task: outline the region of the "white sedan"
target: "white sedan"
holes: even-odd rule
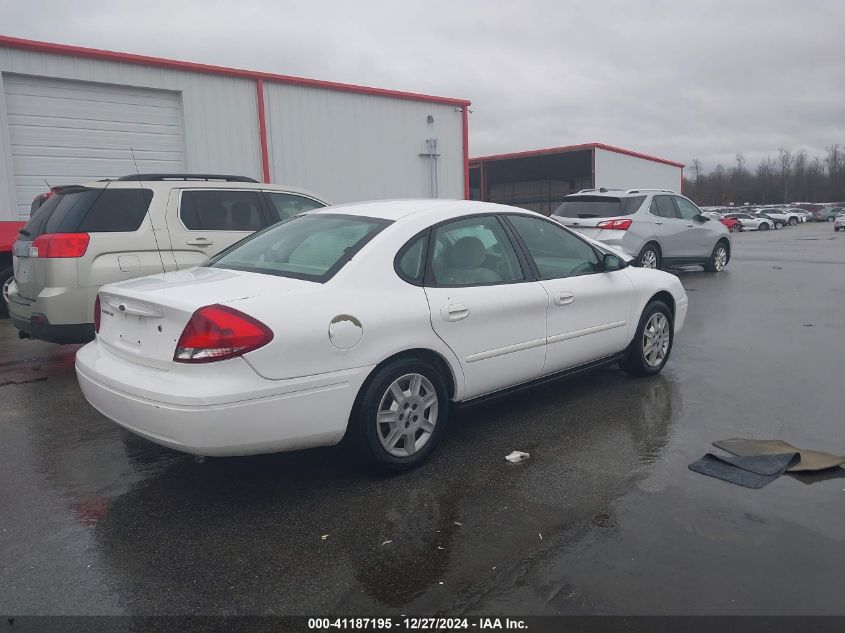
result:
[[[742,223],[743,230],[753,230],[766,231],[774,228],[774,221],[771,219],[746,213],[732,213],[725,216],[725,217],[737,219]]]
[[[79,350],[76,359],[77,376],[87,400],[100,411],[126,429],[162,445],[200,455],[247,455],[335,444],[344,438],[372,463],[386,470],[405,470],[425,460],[443,434],[453,404],[475,401],[610,363],[618,363],[631,375],[650,375],[662,371],[687,312],[688,299],[677,277],[664,272],[629,266],[620,256],[533,212],[481,202],[405,200],[339,206],[300,215],[256,234],[196,268],[125,281],[101,288],[95,310],[96,340]]]

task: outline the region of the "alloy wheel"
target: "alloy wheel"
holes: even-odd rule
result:
[[[641,268],[657,269],[657,256],[656,252],[652,249],[647,249],[641,257]]]
[[[438,415],[438,398],[436,390],[428,378],[418,373],[410,373],[400,377],[391,383],[381,399],[376,418],[377,435],[382,446],[390,455],[397,457],[407,457],[413,455],[423,447],[431,438],[436,426]]]
[[[714,267],[718,273],[724,270],[727,264],[728,258],[727,249],[723,246],[718,246],[714,255]]]
[[[644,360],[651,367],[658,367],[665,359],[668,353],[671,339],[671,335],[669,327],[669,319],[661,312],[655,312],[649,319],[643,331],[641,346]]]

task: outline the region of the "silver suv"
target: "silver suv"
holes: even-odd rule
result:
[[[551,217],[562,224],[591,238],[622,250],[634,258],[637,265],[648,268],[658,268],[679,265],[701,264],[709,272],[723,271],[731,256],[731,240],[727,227],[720,222],[704,216],[701,211],[692,201],[669,190],[647,189],[618,190],[601,188],[584,190],[566,197]]]
[[[107,283],[196,266],[256,231],[308,210],[326,206],[325,202],[308,193],[288,187],[260,183],[248,177],[207,174],[139,174],[117,179],[54,188],[51,196],[33,214],[13,246],[14,279],[3,292],[11,318],[21,337],[60,343],[80,343],[94,339],[93,308],[98,288]]]

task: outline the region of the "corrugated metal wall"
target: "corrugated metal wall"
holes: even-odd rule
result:
[[[426,151],[426,139],[438,139],[438,197],[463,198],[463,135],[461,109],[451,105],[284,84],[268,80],[264,82],[271,174],[274,182],[307,188],[333,202],[396,197],[431,197],[430,159],[419,156]],[[182,108],[185,169],[189,171],[234,173],[262,179],[256,81],[252,79],[157,67],[143,64],[41,52],[0,46],[0,219],[9,219],[16,204],[15,178],[2,77],[27,76],[95,82],[109,88],[132,87],[174,91],[180,94]]]
[[[637,188],[664,188],[680,193],[682,168],[641,158],[597,148],[595,152],[595,187],[618,188],[622,189]]]
[[[437,159],[438,198],[463,198],[462,113],[456,106],[265,82],[265,93],[271,173],[273,181],[295,184],[323,196],[332,203],[398,197],[431,197],[431,158],[419,156],[426,151],[426,139],[437,138],[439,155]]]

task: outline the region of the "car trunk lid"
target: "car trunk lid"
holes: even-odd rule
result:
[[[201,307],[216,304],[230,304],[245,299],[267,294],[279,295],[281,301],[286,295],[310,291],[317,283],[265,274],[224,269],[200,267],[166,274],[134,279],[106,286],[100,292],[101,320],[97,340],[118,356],[138,364],[165,369],[171,368],[177,343],[186,325],[195,311]]]

